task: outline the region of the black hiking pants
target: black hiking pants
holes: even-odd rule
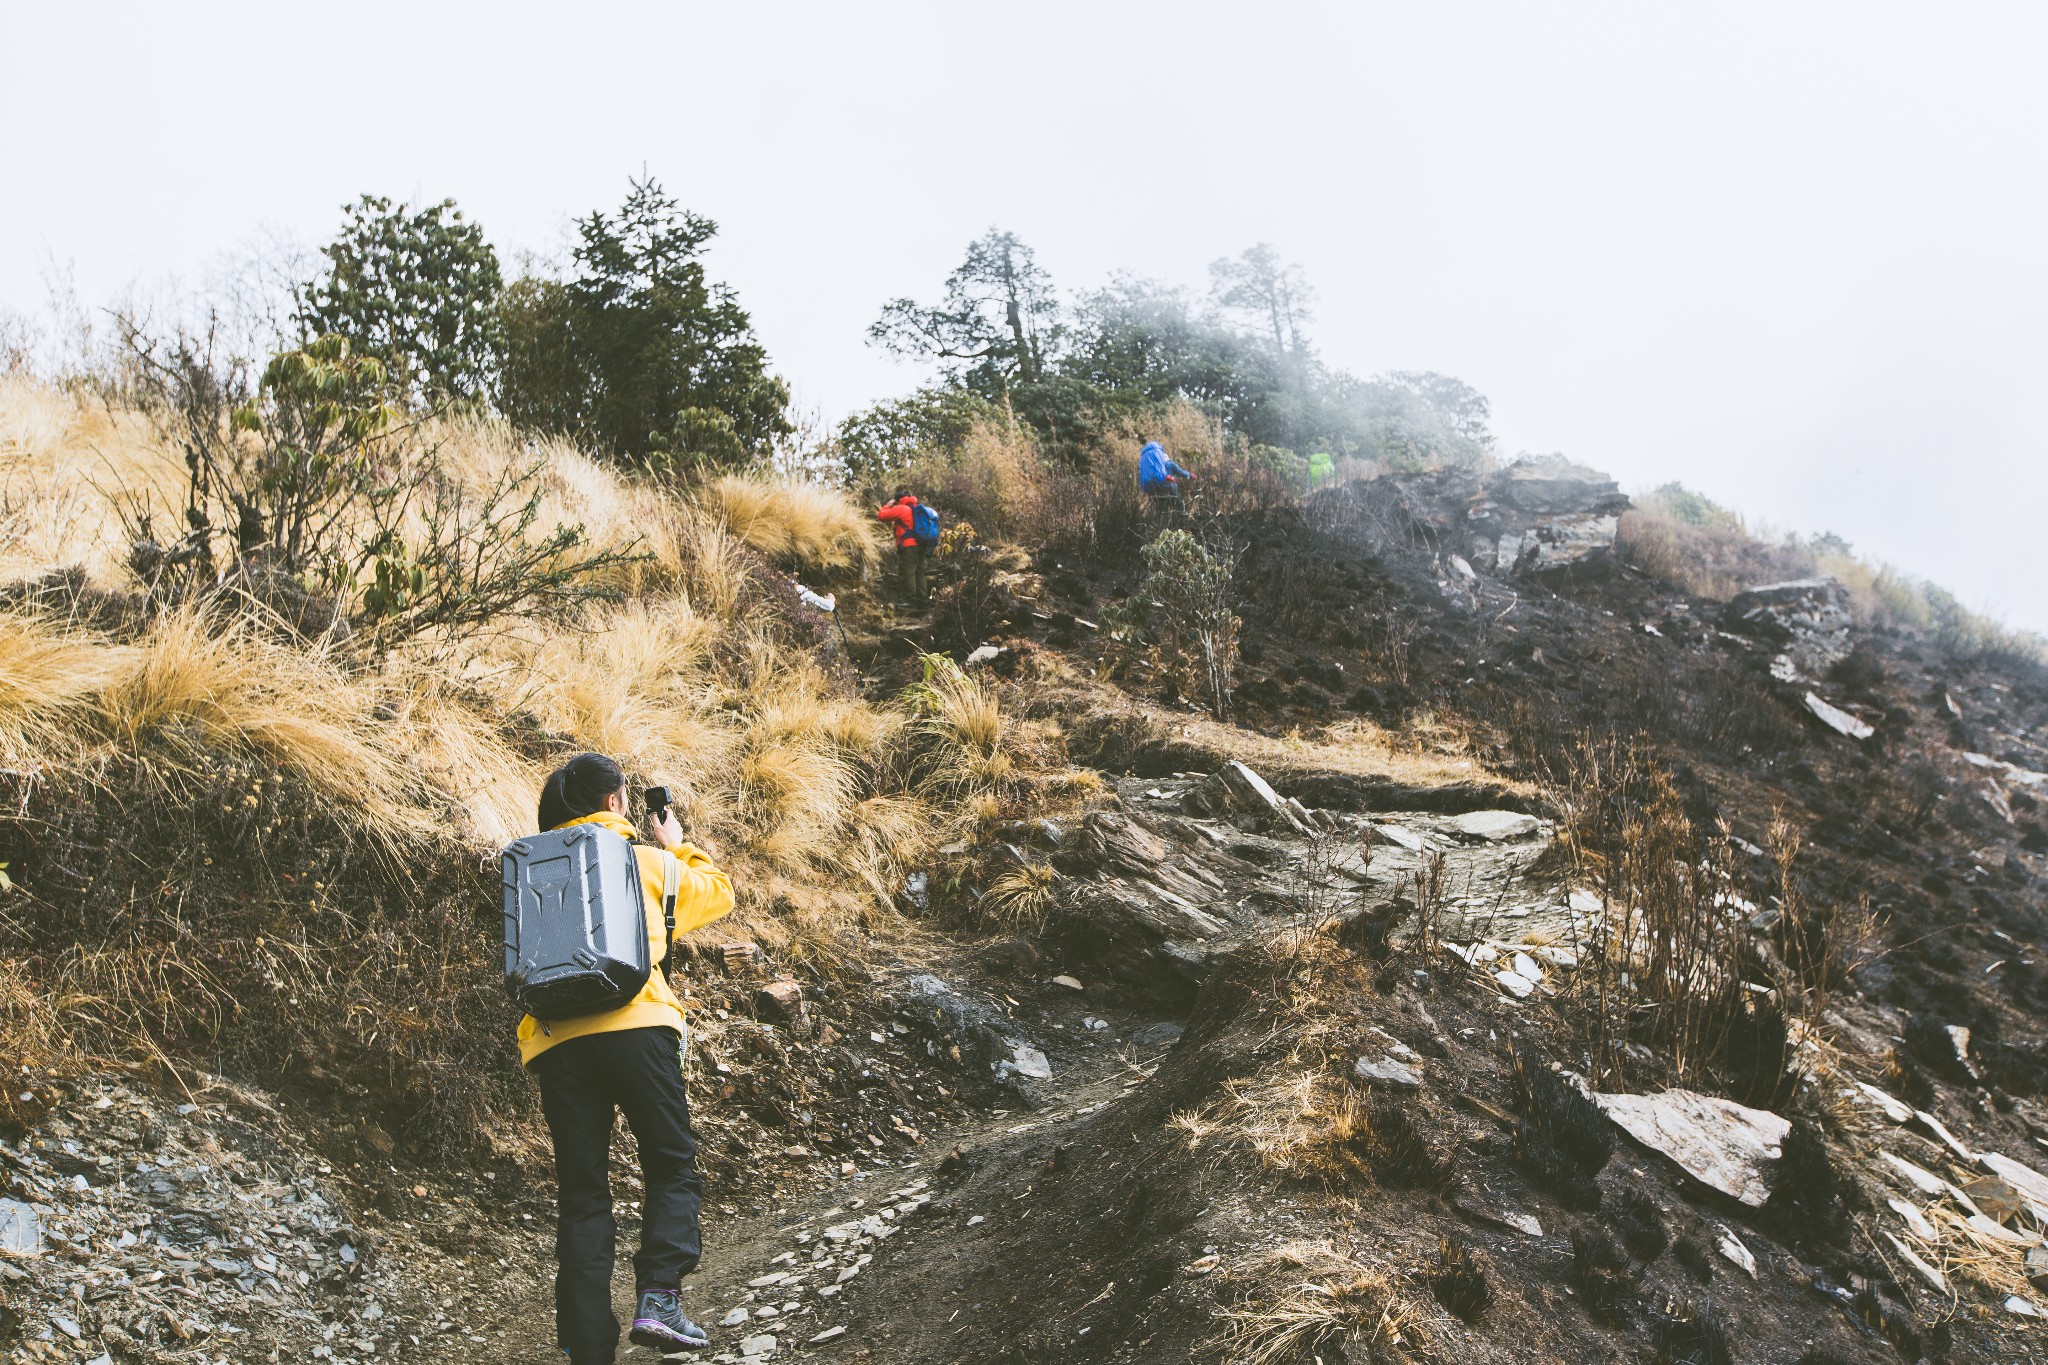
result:
[[[1178,527],[1183,524],[1185,511],[1184,497],[1178,485],[1168,483],[1147,486],[1142,489],[1148,511],[1155,518],[1163,519],[1169,527]]]
[[[580,1036],[555,1045],[532,1062],[553,1144],[558,1186],[556,1309],[558,1341],[575,1365],[612,1365],[619,1335],[611,1295],[616,1233],[607,1160],[615,1110],[622,1112],[638,1143],[644,1189],[640,1248],[634,1258],[636,1289],[673,1289],[699,1264],[701,1183],[695,1168],[695,1145],[683,1080],[681,1035],[672,1028],[652,1027]]]

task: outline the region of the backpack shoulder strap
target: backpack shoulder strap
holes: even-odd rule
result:
[[[675,934],[675,911],[683,876],[683,863],[676,854],[662,849],[663,869],[663,908],[667,947],[663,959],[664,971],[672,953]]]

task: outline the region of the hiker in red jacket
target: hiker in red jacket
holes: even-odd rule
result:
[[[902,595],[911,605],[922,605],[928,598],[928,559],[933,546],[924,542],[935,537],[929,531],[938,518],[929,508],[923,508],[927,534],[921,538],[918,532],[920,502],[905,489],[899,489],[894,499],[877,510],[877,518],[891,525],[896,540],[899,587]]]

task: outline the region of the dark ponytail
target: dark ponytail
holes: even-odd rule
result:
[[[538,825],[542,832],[604,809],[608,798],[626,787],[626,775],[619,765],[607,757],[593,753],[583,753],[569,760],[551,774],[544,784],[538,806]]]

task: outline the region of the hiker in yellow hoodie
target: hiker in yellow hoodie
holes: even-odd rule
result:
[[[683,1076],[687,1021],[662,966],[657,966],[635,998],[614,1010],[546,1023],[524,1016],[517,1032],[523,1064],[536,1076],[554,1149],[558,1188],[556,1309],[558,1341],[573,1365],[613,1365],[620,1330],[610,1302],[616,1232],[609,1185],[608,1158],[615,1111],[622,1112],[638,1143],[644,1187],[641,1244],[635,1259],[637,1305],[629,1339],[665,1351],[705,1346],[708,1336],[681,1310],[680,1283],[699,1264],[701,1188]],[[673,811],[665,811],[647,830],[660,846],[635,848],[648,905],[662,905],[672,854],[682,867],[675,903],[675,932],[679,935],[726,916],[735,905],[730,880],[705,853],[685,841]],[[583,753],[550,775],[540,796],[538,822],[543,831],[589,822],[631,840],[626,776],[617,764],[601,755]],[[664,965],[669,947],[662,917],[649,914],[650,962]]]

